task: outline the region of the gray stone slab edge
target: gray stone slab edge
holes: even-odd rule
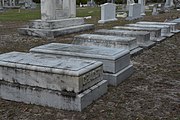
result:
[[[40,37],[51,38],[64,35],[74,33],[83,31],[88,30],[94,29],[94,25],[92,24],[85,24],[83,25],[75,26],[63,28],[57,29],[52,29],[54,30],[48,29],[50,30],[44,29],[40,29],[24,28],[19,28],[18,31],[20,34],[25,35]]]
[[[150,48],[154,46],[155,46],[156,43],[154,42],[149,41],[144,44],[141,44],[140,47],[149,49]]]
[[[134,50],[130,51],[130,55],[133,56],[137,55],[143,52],[143,48],[137,47],[139,48],[133,49]]]
[[[132,75],[134,71],[133,65],[130,65],[128,66],[122,70],[118,72],[115,74],[103,73],[104,77],[104,79],[108,80],[108,83],[111,85],[116,86],[129,77],[131,76],[129,75]]]
[[[54,74],[64,74],[74,76],[79,76],[88,72],[91,70],[92,70],[98,67],[102,66],[102,62],[97,62],[92,65],[86,67],[86,69],[84,69],[77,71],[71,71],[62,69],[50,68],[45,67],[41,66],[26,65],[24,64],[13,63],[0,61],[0,66],[12,68],[19,69],[28,70],[42,72]]]
[[[57,91],[52,91],[50,90],[37,88],[37,89],[30,86],[14,85],[16,84],[7,83],[3,83],[1,80],[0,83],[0,96],[2,99],[20,102],[23,102],[29,104],[33,104],[51,107],[61,109],[68,110],[81,111],[89,105],[95,100],[102,96],[103,95],[107,92],[107,80],[104,80],[102,81],[83,92],[79,94],[75,97],[68,97],[61,95],[61,93]]]

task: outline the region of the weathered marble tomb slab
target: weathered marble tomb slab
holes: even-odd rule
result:
[[[103,77],[103,67],[101,62],[94,61],[90,60],[85,60],[67,57],[60,57],[52,56],[41,54],[23,53],[17,52],[10,52],[12,53],[8,53],[0,55],[0,80],[6,81],[11,83],[15,83],[24,85],[40,87],[46,89],[56,90],[61,91],[66,91],[71,92],[76,94],[81,92],[96,84],[101,81],[102,81]]]
[[[178,19],[175,19],[169,22],[173,23],[177,23],[178,26],[180,26],[180,18],[176,18]]]
[[[154,41],[155,42],[159,42],[163,41],[166,37],[162,37],[161,34],[161,29],[159,28],[147,28],[135,27],[131,26],[133,27],[129,26],[116,26],[112,28],[115,29],[120,30],[124,30],[139,31],[145,31],[150,33],[150,40]]]
[[[140,47],[147,48],[151,47],[155,45],[155,42],[150,41],[150,33],[148,32],[141,31],[137,31],[121,30],[113,30],[102,29],[95,31],[96,34],[107,35],[111,35],[125,37],[136,37],[137,41],[137,42]]]
[[[80,34],[82,35],[78,35],[74,37],[74,41],[72,43],[74,44],[88,46],[101,46],[115,48],[124,48],[130,50],[130,54],[134,54],[143,50],[142,47],[141,49],[137,43],[137,39],[134,37],[123,37],[107,35],[90,34]]]
[[[161,30],[161,36],[166,37],[170,37],[175,34],[171,33],[170,32],[170,27],[166,25],[155,25],[141,24],[126,24],[126,26],[130,26],[144,28],[160,28]]]
[[[42,89],[42,88],[24,85],[20,85],[2,81],[0,79],[0,98],[13,101],[22,102],[29,104],[34,104],[39,105],[52,107],[60,109],[68,110],[81,111],[86,107],[92,103],[94,101],[106,93],[107,93],[107,81],[105,80],[103,80],[95,85],[84,91],[75,96],[68,96],[60,91],[55,91],[47,89]]]
[[[45,45],[44,45],[37,47],[31,49],[30,52],[42,54],[48,54],[58,56],[64,56],[73,57],[77,58],[94,60],[103,62],[104,79],[109,81],[109,84],[117,86],[115,85],[119,84],[122,81],[130,76],[133,72],[133,68],[130,62],[130,58],[129,51],[125,49],[118,49],[102,47],[92,46],[85,46],[69,44],[53,43]]]
[[[141,22],[137,22],[137,24],[143,24],[156,25],[166,25],[170,27],[170,31],[174,33],[178,33],[180,30],[177,29],[178,25],[177,23],[163,22],[147,22],[143,21]]]

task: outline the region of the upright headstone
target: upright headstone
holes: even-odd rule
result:
[[[129,10],[129,6],[130,4],[134,4],[136,2],[133,0],[127,0],[126,10],[128,11]]]
[[[0,12],[4,12],[2,11],[4,10],[1,2],[0,3]]]
[[[4,9],[3,8],[1,0],[0,3],[0,10]]]
[[[9,6],[12,6],[12,0],[9,0]]]
[[[46,20],[55,20],[56,18],[56,0],[41,0],[41,19],[45,21]]]
[[[87,1],[87,6],[92,7],[96,5],[94,1],[95,0],[89,0],[91,1]]]
[[[2,0],[2,6],[5,7],[7,2],[4,0]]]
[[[153,6],[152,15],[158,15],[158,11],[157,10],[158,4],[154,4]]]
[[[141,13],[141,5],[136,3],[132,3],[134,4],[130,4],[129,7],[129,13],[127,18],[125,19],[128,20],[132,20],[140,18],[142,18]]]
[[[174,4],[173,0],[166,0],[165,4],[165,8],[169,8],[174,6]]]
[[[12,6],[16,6],[16,5],[15,2],[16,4],[15,0],[12,0]]]
[[[117,20],[116,15],[116,5],[112,3],[106,3],[102,5],[101,6],[101,20],[98,21],[98,23],[103,23],[111,21],[116,21]]]
[[[141,6],[141,15],[145,15],[145,0],[138,0],[138,2]]]

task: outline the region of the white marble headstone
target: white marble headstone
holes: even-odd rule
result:
[[[141,18],[141,5],[136,3],[132,4],[130,4],[129,7],[129,14],[127,20],[131,20],[139,18]]]
[[[56,20],[64,18],[76,17],[76,0],[41,0],[41,19],[44,20]]]
[[[98,23],[104,23],[109,21],[113,21],[117,20],[116,17],[116,5],[112,3],[106,3],[102,5],[101,6],[101,20],[98,21]]]
[[[138,2],[141,6],[141,15],[145,15],[145,0],[138,0]]]
[[[175,6],[174,5],[174,4],[173,0],[166,0],[165,5],[166,8],[171,7]]]

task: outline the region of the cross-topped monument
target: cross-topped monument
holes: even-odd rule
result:
[[[45,37],[56,37],[62,35],[78,32],[94,28],[94,25],[92,24],[84,24],[84,19],[82,18],[77,18],[76,15],[76,0],[41,0],[41,19],[32,21],[31,22],[28,28],[20,28],[19,31],[21,34],[34,36]]]

